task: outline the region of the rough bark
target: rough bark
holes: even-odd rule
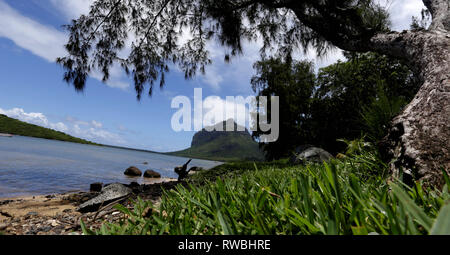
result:
[[[389,50],[391,54],[405,57],[422,80],[423,84],[413,100],[405,108],[402,113],[393,120],[391,129],[388,135],[381,143],[384,153],[390,161],[390,168],[394,177],[403,176],[403,181],[410,182],[420,179],[429,185],[438,186],[443,185],[442,170],[450,171],[450,34],[437,31],[422,31],[420,32],[413,32],[397,33],[389,35],[381,35],[373,39],[373,47],[381,52]],[[391,43],[391,47],[386,46]]]
[[[343,50],[362,52],[373,51],[406,60],[415,73],[422,79],[423,84],[415,97],[405,108],[402,113],[393,120],[391,129],[386,137],[381,143],[382,152],[390,163],[390,168],[393,177],[403,176],[403,181],[410,182],[420,179],[424,181],[427,185],[440,186],[444,183],[442,170],[450,171],[450,32],[450,0],[423,0],[426,7],[430,10],[433,19],[430,28],[425,30],[383,33],[374,35],[368,40],[357,41],[334,37],[332,33],[322,32],[320,24],[308,23],[308,20],[302,17],[303,13],[293,8],[297,17],[332,43]]]
[[[450,0],[423,0],[424,4],[431,12],[433,19],[430,28],[426,31],[406,31],[402,33],[393,33],[375,36],[371,41],[371,47],[376,51],[397,57],[406,59],[414,71],[423,80],[423,84],[414,98],[405,108],[402,113],[393,120],[391,129],[381,144],[382,151],[390,162],[390,168],[393,178],[403,176],[402,180],[410,184],[415,180],[423,180],[425,184],[438,187],[444,184],[442,169],[450,173],[450,32]]]
[[[430,30],[450,31],[450,1],[448,0],[423,0],[423,2],[432,15],[433,18],[432,23],[430,27]]]

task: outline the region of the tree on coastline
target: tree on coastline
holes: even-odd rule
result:
[[[260,147],[264,150],[266,159],[269,160],[279,159],[283,157],[290,157],[292,152],[299,144],[303,144],[311,142],[309,138],[313,135],[306,126],[310,119],[310,108],[313,92],[316,85],[316,76],[314,72],[314,66],[312,62],[304,61],[294,61],[284,62],[280,59],[271,59],[255,62],[254,67],[257,74],[251,78],[252,87],[253,91],[259,96],[264,96],[269,97],[275,95],[279,97],[280,110],[279,115],[279,137],[277,141],[269,143],[260,143]],[[257,139],[263,134],[267,133],[260,130],[252,131],[252,136]],[[268,120],[271,115],[270,107],[265,114]]]
[[[133,77],[137,94],[139,99],[147,84],[151,95],[155,81],[159,81],[160,86],[164,85],[165,75],[169,70],[169,63],[177,64],[184,71],[186,78],[192,78],[198,71],[205,72],[205,66],[211,63],[206,46],[206,41],[216,39],[227,49],[225,60],[242,52],[242,41],[261,38],[263,42],[261,52],[263,56],[275,49],[280,56],[290,60],[293,49],[314,47],[320,55],[334,46],[347,51],[360,52],[371,51],[404,60],[421,80],[423,84],[412,101],[395,119],[382,147],[390,162],[392,173],[398,176],[400,171],[434,185],[443,184],[442,169],[450,169],[450,73],[450,0],[422,0],[432,17],[430,28],[398,32],[390,31],[387,11],[372,0],[162,0],[97,0],[92,4],[89,15],[83,15],[66,27],[71,36],[66,46],[68,55],[57,60],[66,70],[64,79],[80,91],[84,88],[88,74],[94,67],[103,73],[103,80],[108,80],[110,68],[116,63],[121,65],[125,71]],[[132,33],[133,41],[129,54],[123,58],[119,53]],[[190,29],[192,37],[179,41],[185,27]]]
[[[271,143],[260,143],[260,147],[265,151],[268,160],[292,156],[292,151],[300,144],[312,144],[320,147],[334,154],[344,151],[348,147],[340,139],[352,140],[360,138],[362,132],[370,142],[378,143],[386,135],[389,123],[414,96],[417,92],[421,84],[408,67],[400,61],[375,53],[353,53],[343,52],[348,61],[341,61],[320,69],[316,75],[314,71],[313,63],[306,61],[286,61],[276,58],[258,61],[254,65],[256,72],[251,81],[253,90],[260,96],[268,96],[275,95],[279,96],[280,106],[280,135],[278,141]],[[258,130],[251,133],[256,139],[265,132]],[[270,108],[265,114],[270,117]]]

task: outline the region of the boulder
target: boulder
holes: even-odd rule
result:
[[[333,158],[333,156],[328,152],[323,149],[317,147],[309,146],[300,146],[296,148],[296,149],[293,156],[290,159],[290,163],[295,164],[304,164],[309,162],[316,163],[321,163],[325,161],[327,161]]]
[[[161,178],[161,174],[152,170],[148,169],[150,170],[145,171],[144,176],[146,178]]]
[[[125,170],[124,174],[128,176],[141,176],[142,174],[141,170],[140,170],[136,167],[133,166],[129,167],[129,168]]]
[[[79,206],[77,210],[82,213],[89,212],[97,211],[100,207],[100,206],[104,206],[119,199],[126,197],[132,193],[132,189],[129,188],[122,184],[115,183],[104,187],[102,191],[101,191],[99,195],[85,202]]]
[[[103,183],[97,182],[98,183],[94,183],[90,184],[90,192],[101,192],[103,185]]]

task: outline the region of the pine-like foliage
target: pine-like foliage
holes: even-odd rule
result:
[[[89,14],[83,15],[64,27],[71,33],[66,48],[69,55],[56,59],[66,70],[64,79],[79,91],[84,89],[89,73],[94,70],[102,71],[104,81],[108,80],[110,70],[114,64],[118,64],[133,77],[138,99],[148,84],[151,96],[154,83],[159,81],[160,87],[164,85],[165,75],[169,70],[170,64],[174,64],[184,71],[186,78],[192,78],[198,71],[205,72],[205,66],[212,62],[206,46],[209,40],[218,40],[226,48],[225,60],[229,60],[231,56],[241,53],[243,40],[254,41],[260,39],[264,42],[260,53],[277,52],[290,59],[292,49],[314,47],[321,55],[333,45],[340,47],[345,41],[347,48],[356,47],[363,51],[368,39],[376,33],[387,29],[387,14],[383,9],[369,0],[302,0],[280,0],[276,1],[258,0],[97,0],[92,4]]]

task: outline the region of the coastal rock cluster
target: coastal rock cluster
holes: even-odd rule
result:
[[[123,213],[115,209],[112,205],[118,203],[131,209],[132,205],[129,198],[134,198],[139,197],[145,200],[150,201],[155,205],[159,203],[162,190],[169,190],[174,188],[179,182],[171,180],[163,183],[144,185],[140,185],[136,183],[124,184],[113,184],[105,185],[101,192],[82,192],[66,194],[42,196],[36,196],[24,198],[11,199],[0,201],[0,233],[11,235],[80,235],[82,232],[80,224],[81,220],[90,228],[99,229],[103,223],[107,222],[112,223],[116,223],[127,218]],[[94,204],[95,201],[100,202],[102,198],[107,200],[98,207],[91,206],[89,210],[79,210],[83,205]],[[118,199],[109,199],[111,194],[115,194]],[[124,194],[128,195],[120,196]]]
[[[189,160],[185,165],[174,168],[176,173],[181,174],[179,180],[166,178],[160,179],[163,182],[151,184],[140,184],[136,182],[132,182],[129,184],[113,183],[104,185],[100,182],[90,184],[90,192],[85,192],[71,193],[0,200],[0,234],[15,235],[80,235],[82,232],[80,224],[82,220],[90,229],[99,229],[103,223],[107,222],[112,223],[116,223],[127,218],[128,216],[115,209],[114,205],[119,203],[131,210],[133,206],[130,202],[138,197],[147,201],[151,201],[156,207],[159,202],[163,190],[168,190],[173,189],[177,184],[185,184],[185,182],[179,182],[189,174],[203,170],[203,168],[197,167],[193,167],[187,172],[187,166],[191,160]],[[133,166],[126,169],[124,174],[128,176],[142,176],[142,171],[136,167]],[[144,178],[161,178],[161,174],[150,169],[144,172]]]
[[[134,166],[130,166],[132,167],[127,168],[124,173],[125,175],[133,177],[138,177],[142,176],[142,171],[138,168]],[[153,170],[149,169],[144,172],[144,178],[161,178],[161,174]],[[146,162],[145,162],[145,163],[149,164]]]

